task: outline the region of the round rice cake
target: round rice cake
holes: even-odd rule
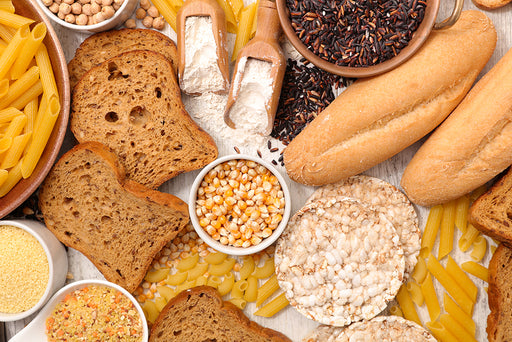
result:
[[[302,342],[363,342],[370,341],[393,342],[436,342],[436,340],[426,329],[414,322],[410,321],[398,316],[379,316],[367,321],[359,322],[346,327],[320,326],[313,330]]]
[[[397,232],[404,251],[405,261],[405,273],[404,280],[406,281],[416,265],[421,246],[421,232],[419,228],[418,218],[416,213],[412,204],[404,194],[393,185],[383,180],[377,178],[364,175],[357,175],[336,183],[326,185],[319,188],[313,193],[306,203],[307,204],[321,198],[341,196],[345,196],[359,200],[386,215],[394,226]]]
[[[342,326],[364,319],[371,319],[385,309],[388,302],[395,297],[403,281],[405,262],[399,238],[394,227],[385,215],[355,200],[344,197],[320,199],[305,206],[293,216],[278,241],[275,254],[276,274],[279,283],[291,305],[307,317],[324,324]]]

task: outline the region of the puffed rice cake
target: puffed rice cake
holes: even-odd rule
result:
[[[353,199],[341,196],[336,198],[320,199],[305,206],[294,215],[278,241],[275,254],[276,272],[279,283],[291,305],[307,317],[324,324],[342,326],[365,319],[371,319],[385,309],[388,302],[395,297],[403,281],[405,262],[401,245],[396,230],[385,215]]]
[[[398,316],[378,316],[368,321],[358,322],[347,327],[319,326],[312,331],[307,337],[303,339],[303,342],[365,342],[369,341],[390,342],[436,342],[436,340],[426,329],[414,322],[410,321]]]
[[[421,246],[421,232],[419,228],[418,219],[417,215],[412,204],[405,195],[393,185],[383,180],[377,178],[364,175],[357,175],[336,183],[326,185],[319,188],[313,193],[306,203],[307,204],[317,199],[336,196],[345,196],[359,200],[386,215],[394,226],[397,232],[404,251],[405,261],[405,268],[404,281],[406,281],[414,269]]]

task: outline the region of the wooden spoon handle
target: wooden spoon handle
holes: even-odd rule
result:
[[[264,41],[276,41],[279,39],[281,32],[281,27],[275,2],[268,0],[260,0],[257,15],[257,27],[255,35],[255,38],[260,39]]]

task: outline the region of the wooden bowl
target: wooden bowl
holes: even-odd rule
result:
[[[32,174],[29,178],[20,180],[17,184],[10,192],[0,199],[0,218],[8,214],[26,200],[38,187],[42,182],[52,167],[57,157],[66,132],[69,114],[70,102],[70,87],[67,66],[64,54],[58,38],[49,21],[39,7],[32,0],[17,0],[13,2],[17,14],[34,19],[37,22],[44,22],[47,27],[47,33],[44,42],[48,50],[49,56],[51,60],[56,82],[59,92],[61,109],[56,123],[42,155],[37,165]]]
[[[420,25],[413,35],[408,45],[402,49],[398,55],[390,59],[375,65],[356,67],[340,66],[325,60],[318,56],[308,49],[306,45],[298,38],[292,26],[288,8],[286,4],[286,0],[276,0],[279,17],[284,32],[287,37],[300,54],[316,66],[331,73],[343,76],[356,78],[373,76],[383,73],[392,69],[404,62],[414,54],[422,45],[429,35],[435,23],[440,3],[440,0],[427,0],[424,18]]]

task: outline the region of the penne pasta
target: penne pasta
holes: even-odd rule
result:
[[[0,24],[1,24],[17,29],[24,26],[29,27],[27,26],[31,24],[35,21],[34,20],[24,17],[23,16],[0,9]]]
[[[286,307],[289,303],[285,296],[285,293],[283,293],[274,298],[273,300],[266,304],[254,313],[254,315],[258,316],[267,317],[271,317]]]
[[[16,32],[12,39],[7,46],[0,56],[0,79],[2,79],[6,76],[14,62],[19,55],[24,43],[28,38],[30,32],[27,24],[19,28]]]
[[[471,246],[475,240],[480,234],[480,233],[472,224],[468,224],[467,229],[465,233],[463,233],[458,242],[459,249],[463,252],[466,252]]]
[[[226,21],[227,31],[230,33],[237,33],[237,21],[228,0],[217,0],[218,3],[223,10],[225,15]]]
[[[256,9],[256,13],[255,13],[251,28],[251,32],[250,36],[251,38],[255,36],[257,28],[258,15],[258,11]],[[256,3],[256,8],[260,7],[259,6],[259,0],[257,0]]]
[[[256,3],[252,3],[244,8],[241,11],[239,24],[232,55],[232,61],[236,60],[241,49],[247,44],[250,39],[251,32],[255,14],[256,14]]]
[[[240,279],[247,279],[253,272],[255,268],[255,262],[253,257],[251,256],[247,256],[243,258],[243,264],[239,271]]]
[[[411,276],[418,284],[421,284],[424,280],[428,273],[425,260],[422,256],[418,256],[417,264],[416,265]]]
[[[449,331],[460,341],[469,342],[476,342],[477,340],[456,321],[451,315],[447,314],[442,314],[440,317],[439,322]]]
[[[437,260],[432,254],[430,254],[427,263],[427,267],[430,272],[441,284],[446,290],[466,313],[471,314],[473,309],[473,302],[460,286],[449,274]]]
[[[240,19],[240,13],[244,6],[243,0],[230,0],[229,2],[236,21],[238,22]]]
[[[450,202],[443,204],[443,213],[441,222],[440,227],[440,241],[439,246],[438,259],[440,260],[446,256],[451,252],[453,248],[453,244],[455,223],[456,201],[450,201]]]
[[[274,259],[273,257],[268,259],[267,259],[262,267],[257,267],[253,273],[252,276],[259,279],[262,279],[270,277],[275,271]]]
[[[7,179],[8,177],[8,171],[4,169],[0,169],[0,188]]]
[[[252,276],[250,276],[247,280],[247,284],[248,284],[247,288],[244,293],[244,297],[243,298],[248,302],[254,302],[257,300],[258,288],[258,279]]]
[[[40,77],[43,88],[43,92],[45,93],[47,98],[50,99],[55,93],[58,97],[58,91],[52,67],[48,52],[45,45],[41,44],[36,51],[35,56],[36,63],[39,68],[40,72]]]
[[[390,307],[389,311],[391,315],[403,317],[403,313],[399,306],[398,305],[394,305]]]
[[[402,285],[397,294],[396,299],[403,313],[404,318],[415,322],[421,325],[421,321],[418,315],[413,302],[406,288],[406,286]]]
[[[476,325],[472,318],[459,307],[445,292],[444,296],[443,301],[445,311],[448,313],[456,320],[474,337],[476,333]]]
[[[437,322],[428,322],[427,321],[426,326],[437,340],[443,342],[459,342],[457,338],[449,331],[446,328],[446,327],[439,322],[435,321]]]
[[[418,306],[422,306],[425,300],[423,294],[419,285],[413,281],[409,281],[406,285],[406,287],[408,291],[412,301]]]
[[[182,7],[184,3],[183,0],[168,0],[168,2],[174,10],[177,13],[181,7]]]
[[[467,228],[467,221],[469,205],[469,197],[465,195],[456,200],[455,219],[455,226],[462,232],[460,233],[465,233]]]
[[[30,88],[27,92],[24,93],[10,104],[10,107],[17,108],[15,109],[22,110],[31,100],[39,98],[37,97],[43,93],[43,88],[40,80],[36,82],[34,86]]]
[[[5,156],[3,158],[0,165],[0,169],[7,169],[11,168],[17,164],[21,158],[23,152],[28,142],[31,137],[31,132],[22,135],[18,135],[12,139],[12,143],[10,147],[6,152]]]
[[[421,244],[420,256],[424,257],[425,259],[432,250],[438,232],[444,209],[442,205],[436,205],[430,209],[425,228],[423,234]]]
[[[8,91],[4,97],[0,98],[0,109],[3,109],[7,107],[15,100],[20,97],[23,93],[27,92],[30,88],[34,86],[39,79],[39,69],[37,66],[33,66],[28,70],[17,80],[8,87]]]
[[[465,271],[482,280],[486,282],[488,282],[488,269],[485,267],[473,261],[469,261],[462,264],[461,263],[461,268]]]
[[[3,41],[8,42],[10,42],[13,38],[16,31],[15,30],[15,29],[8,27],[2,24],[0,24],[0,37]]]
[[[26,125],[27,119],[26,115],[22,114],[13,118],[13,119],[9,124],[4,134],[3,139],[8,138],[12,139],[16,136],[20,135],[20,134]]]
[[[228,301],[236,306],[242,310],[246,307],[247,302],[242,298],[230,298]]]
[[[157,8],[160,13],[175,32],[177,31],[176,28],[176,18],[177,10],[175,10],[172,6],[169,1],[163,0],[152,0],[153,5]]]
[[[256,306],[260,307],[259,306],[274,293],[278,290],[279,290],[279,285],[278,283],[276,274],[275,274],[267,280],[263,285],[259,287],[257,295]]]
[[[23,53],[19,57],[14,63],[12,67],[10,72],[11,78],[15,80],[19,78],[24,74],[35,55],[45,36],[47,31],[46,25],[44,23],[40,22],[31,30],[27,40],[24,44],[23,49]]]
[[[421,285],[420,288],[423,294],[429,315],[431,321],[435,321],[439,317],[441,310],[438,299],[436,294],[431,275],[430,276],[430,272],[426,277],[424,281]]]
[[[450,256],[447,261],[446,270],[452,277],[460,286],[473,302],[475,303],[477,298],[478,290],[477,286],[474,284],[468,276]]]
[[[473,245],[473,249],[470,254],[470,255],[473,260],[473,261],[477,262],[481,261],[484,257],[486,253],[487,249],[487,241],[484,236],[480,235],[474,240]]]
[[[11,1],[1,1],[0,4],[0,10],[2,10],[10,13],[14,13],[15,11],[14,5],[13,5]]]
[[[0,185],[0,197],[1,197],[7,194],[22,178],[21,165],[21,161],[19,161],[13,168],[8,171],[8,173],[7,177],[4,182]]]
[[[7,95],[9,89],[10,83],[8,79],[3,79],[1,80],[0,81],[0,99]]]

